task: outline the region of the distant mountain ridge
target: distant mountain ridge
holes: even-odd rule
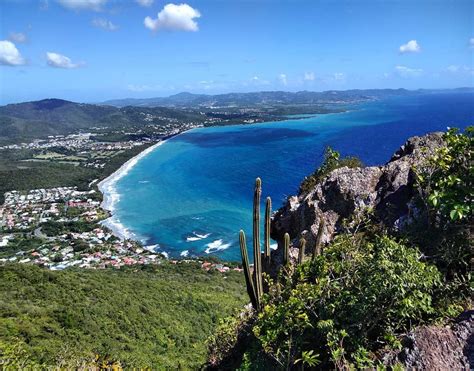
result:
[[[0,106],[0,141],[13,139],[24,140],[52,135],[65,134],[93,127],[109,127],[114,128],[150,124],[146,114],[163,117],[169,117],[186,122],[201,118],[198,113],[188,111],[164,107],[147,108],[129,107],[120,108],[106,105],[79,103],[53,98],[30,102],[11,104],[4,106]]]
[[[440,92],[440,90],[372,89],[360,90],[332,91],[318,92],[302,91],[298,92],[268,91],[245,93],[232,93],[215,95],[195,94],[185,92],[163,98],[129,99],[110,100],[99,104],[78,103],[56,98],[50,98],[37,101],[12,104],[0,106],[0,142],[20,141],[41,138],[51,135],[66,134],[93,127],[101,127],[118,128],[144,126],[149,124],[160,125],[171,119],[172,121],[202,123],[206,118],[219,119],[232,119],[236,122],[248,118],[256,118],[270,120],[290,114],[307,113],[323,113],[342,109],[345,104],[381,99],[393,96],[413,95],[432,92]],[[460,88],[445,91],[474,91],[474,88]]]
[[[417,90],[397,89],[353,89],[351,90],[332,90],[320,92],[304,91],[295,92],[275,91],[267,91],[243,93],[230,93],[213,95],[197,94],[186,92],[179,93],[168,97],[142,98],[130,98],[110,100],[101,103],[108,105],[119,107],[131,106],[150,107],[162,106],[171,107],[198,107],[247,106],[285,104],[326,104],[340,101],[341,100],[363,100],[378,99],[391,96],[417,94],[440,90],[429,90],[421,89]],[[472,88],[458,88],[461,89],[468,89],[472,90]]]

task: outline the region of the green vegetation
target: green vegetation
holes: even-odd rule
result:
[[[138,146],[126,151],[120,153],[110,158],[102,169],[88,168],[71,164],[46,161],[32,162],[23,161],[32,157],[32,151],[22,150],[5,150],[1,152],[0,161],[0,203],[3,203],[4,193],[11,190],[28,190],[42,188],[76,186],[80,189],[84,190],[88,189],[89,183],[96,179],[104,179],[120,167],[124,162],[140,153],[150,145]]]
[[[141,127],[149,124],[162,125],[169,123],[169,119],[183,122],[202,121],[206,118],[196,111],[167,108],[146,108],[132,107],[118,108],[110,106],[76,103],[58,99],[46,99],[40,101],[12,104],[0,107],[0,144],[22,141],[29,139],[44,138],[49,135],[67,134],[74,133],[82,129],[89,129],[93,127],[114,129],[138,126]],[[145,118],[148,113],[154,117],[151,122]]]
[[[329,147],[327,147],[324,154],[324,158],[323,162],[319,168],[311,175],[305,178],[301,184],[299,192],[301,194],[307,192],[313,188],[318,183],[322,180],[332,171],[338,168],[345,167],[354,168],[363,166],[361,160],[356,157],[348,157],[340,158],[340,153],[336,151]]]
[[[81,233],[90,231],[101,226],[99,224],[83,221],[75,221],[59,222],[51,220],[43,223],[40,226],[43,233],[48,236],[57,236],[62,234],[73,233]]]
[[[163,264],[159,266],[150,266],[117,270],[78,270],[50,271],[27,265],[8,265],[0,267],[0,359],[4,362],[11,359],[12,370],[21,364],[28,365],[66,366],[70,368],[100,363],[119,364],[123,367],[149,367],[154,369],[185,368],[198,368],[206,359],[205,339],[213,333],[213,329],[219,318],[230,314],[247,300],[243,289],[243,274],[236,272],[222,274],[214,271],[204,272],[198,263]]]
[[[301,255],[297,265],[288,265],[280,269],[278,276],[268,277],[264,285],[267,289],[255,310],[246,310],[237,317],[222,320],[214,336],[209,339],[208,363],[212,366],[224,365],[242,370],[277,369],[361,369],[384,368],[377,355],[383,350],[401,349],[400,337],[414,326],[430,323],[440,323],[453,318],[472,305],[472,281],[469,268],[470,254],[469,227],[472,223],[472,159],[472,127],[463,134],[451,129],[443,136],[446,144],[419,170],[419,196],[414,198],[420,211],[418,217],[402,234],[389,233],[375,222],[373,214],[356,215],[345,225],[345,229],[322,251],[305,260]],[[330,150],[322,167],[315,172],[315,179],[339,165],[339,158]]]
[[[444,136],[447,145],[439,150],[428,162],[427,166],[420,171],[418,176],[421,188],[428,197],[429,205],[443,218],[449,218],[454,221],[465,221],[471,213],[473,209],[474,199],[474,194],[472,182],[474,178],[474,167],[472,166],[474,146],[474,127],[469,127],[463,135],[456,129],[450,129]]]

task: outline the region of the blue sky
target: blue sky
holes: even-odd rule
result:
[[[0,104],[53,97],[85,102],[96,102],[114,98],[165,96],[183,91],[212,94],[235,91],[285,90],[289,91],[364,88],[449,88],[474,85],[474,0],[424,0],[274,1],[235,1],[229,0],[170,2],[158,0],[2,0],[0,4]]]

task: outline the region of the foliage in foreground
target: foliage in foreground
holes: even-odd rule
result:
[[[211,366],[229,362],[243,370],[317,368],[329,369],[372,368],[381,366],[376,355],[380,350],[401,348],[400,336],[414,326],[452,318],[471,305],[472,283],[469,269],[470,253],[469,227],[472,223],[472,128],[463,134],[451,129],[444,137],[446,147],[439,150],[433,158],[428,159],[426,167],[417,170],[419,175],[418,194],[415,198],[417,216],[402,234],[390,234],[363,216],[357,217],[348,225],[356,226],[341,234],[316,258],[293,267],[283,267],[277,280],[268,282],[269,291],[264,295],[261,311],[244,313],[238,319],[223,321],[217,331],[221,339],[211,339],[208,359]],[[325,173],[326,163],[314,174]],[[219,350],[219,344],[227,345]]]
[[[50,271],[27,265],[8,265],[0,267],[0,361],[10,360],[12,366],[66,366],[72,368],[88,365],[107,364],[119,364],[123,367],[149,367],[165,369],[173,367],[196,368],[206,360],[205,339],[210,336],[217,321],[245,303],[243,275],[235,271],[225,274],[203,271],[197,263],[174,265],[166,262],[163,266],[114,270],[80,270]]]

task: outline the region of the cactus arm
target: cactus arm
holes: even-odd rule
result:
[[[299,249],[298,259],[298,263],[300,266],[303,262],[304,255],[306,244],[306,240],[302,237],[299,242],[300,242]]]
[[[320,221],[316,238],[315,246],[314,247],[312,259],[314,259],[321,254],[321,243],[323,232],[323,230],[325,225],[325,221],[322,217],[320,220]]]
[[[250,298],[253,307],[257,310],[259,304],[256,297],[255,290],[248,260],[247,248],[245,234],[242,229],[239,234],[240,249],[242,260],[242,265],[244,272],[247,289],[247,292]]]
[[[284,244],[283,261],[283,265],[287,265],[289,262],[289,251],[290,237],[288,233],[285,233],[284,238]]]

